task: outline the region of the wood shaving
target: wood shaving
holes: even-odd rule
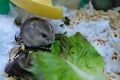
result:
[[[119,58],[118,57],[117,53],[114,53],[113,57],[112,55],[112,60],[115,61]]]
[[[9,62],[12,62],[14,59],[19,50],[20,45],[19,47],[19,45],[15,47],[11,50],[9,58]]]
[[[107,41],[101,40],[96,40],[93,42],[99,46],[103,45],[104,47],[106,42]]]
[[[102,11],[98,11],[94,10],[94,14],[92,16],[88,16],[85,12],[84,10],[78,10],[76,16],[78,19],[78,20],[82,20],[80,19],[87,21],[96,21],[100,19],[104,19],[110,21],[110,25],[111,23],[114,27],[119,28],[120,28],[120,14],[119,13],[112,10],[108,10],[107,12]]]
[[[110,75],[110,73],[105,72],[106,76],[107,76],[107,80],[116,80],[116,78],[115,77]]]
[[[4,75],[4,80],[16,80],[16,79],[15,75],[14,77],[10,76],[12,77],[8,77],[8,74],[4,72],[3,77]]]

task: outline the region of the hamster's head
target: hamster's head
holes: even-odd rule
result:
[[[27,20],[22,24],[21,31],[21,37],[25,45],[29,47],[42,47],[47,46],[53,43],[55,38],[55,33],[54,29],[51,24],[47,21],[43,19],[35,17],[31,18]]]

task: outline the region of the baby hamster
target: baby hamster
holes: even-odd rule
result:
[[[25,45],[29,47],[44,47],[49,45],[53,43],[55,38],[55,33],[54,29],[51,24],[47,21],[43,19],[35,17],[31,17],[33,18],[28,19],[22,24],[21,31],[21,37]]]

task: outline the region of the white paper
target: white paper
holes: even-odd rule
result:
[[[2,74],[3,76],[3,72],[5,68],[7,63],[8,63],[9,56],[9,52],[10,52],[12,48],[16,46],[15,35],[17,31],[19,34],[19,28],[17,28],[14,24],[14,20],[15,18],[11,16],[0,15],[0,80],[4,80]]]

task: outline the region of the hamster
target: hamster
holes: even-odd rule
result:
[[[112,2],[112,0],[91,0],[93,5],[96,10],[103,10],[107,11],[107,10],[112,8],[113,7]]]
[[[26,46],[29,47],[44,47],[49,45],[53,43],[55,39],[55,33],[54,29],[51,24],[47,21],[43,19],[35,17],[31,17],[33,18],[28,19],[22,24],[21,29],[21,34],[20,32],[21,38]]]
[[[120,0],[91,0],[92,3],[94,8],[97,10],[102,10],[106,11],[110,9],[117,8],[115,7],[120,7]]]

